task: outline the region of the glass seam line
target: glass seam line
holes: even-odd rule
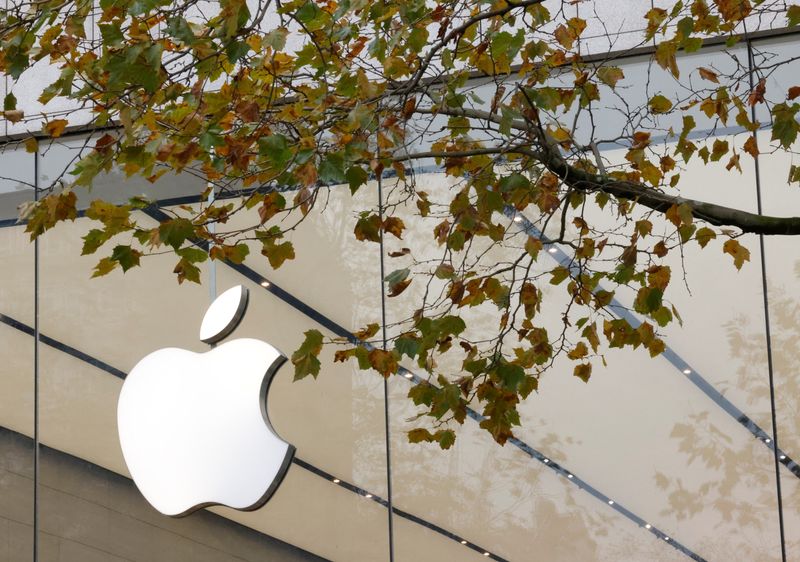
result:
[[[67,354],[113,376],[124,380],[128,374],[82,351],[41,333],[41,342],[59,351]],[[335,478],[339,479],[338,485],[361,496],[371,495],[369,499],[388,508],[390,504],[387,500],[376,494],[372,494],[366,489],[346,481],[295,456],[293,463],[331,482]],[[392,506],[393,513],[403,518],[418,524],[459,543],[466,538],[411,513]],[[0,323],[4,324],[30,336],[34,336],[34,329],[26,324],[4,314],[0,313]],[[465,546],[482,554],[490,551],[468,540]],[[491,552],[488,558],[502,562],[507,562],[505,559]],[[85,459],[81,459],[85,462],[90,462]]]
[[[787,562],[785,539],[780,467],[778,452],[779,448],[777,426],[774,379],[774,369],[769,308],[768,289],[766,270],[765,239],[763,234],[759,234],[760,261],[762,282],[765,331],[771,416],[773,452],[780,539],[782,562]],[[755,183],[758,214],[763,216],[759,153],[754,156]],[[750,91],[754,91],[754,55],[751,41],[747,38],[746,42],[748,58],[748,76]],[[752,122],[756,123],[756,107],[753,103],[750,108]],[[755,130],[750,134],[753,141],[757,143],[757,134]],[[745,26],[745,38],[747,36]]]
[[[388,505],[388,516],[389,561],[394,562],[393,505],[391,463],[391,454],[390,431],[388,379],[384,378],[383,382],[384,404],[384,420],[387,493]],[[384,230],[379,228],[379,252],[381,316],[382,347],[385,352],[387,350],[386,305],[386,298],[384,280],[385,273],[384,242]],[[378,145],[377,152],[379,167],[379,172],[376,177],[377,181],[377,187],[379,218],[382,225],[384,212],[382,182],[383,170],[380,166],[380,149]],[[380,120],[377,127],[380,131]]]
[[[39,558],[39,499],[40,454],[39,446],[40,442],[39,423],[40,406],[39,399],[39,361],[40,323],[39,297],[40,283],[39,256],[40,242],[38,236],[34,241],[34,325],[33,330],[34,346],[34,446],[33,471],[34,475],[33,486],[33,562],[38,562]],[[34,153],[34,201],[39,201],[39,175],[40,157],[38,149]]]

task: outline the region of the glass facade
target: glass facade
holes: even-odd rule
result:
[[[81,256],[82,238],[93,225],[84,217],[62,225],[32,245],[17,219],[17,205],[33,198],[35,185],[50,185],[87,140],[76,134],[42,147],[36,155],[9,143],[0,154],[0,536],[0,562],[71,561],[416,560],[781,560],[780,499],[788,560],[800,556],[799,376],[795,367],[800,331],[800,307],[795,299],[800,283],[800,252],[792,237],[766,238],[764,274],[758,237],[743,237],[752,262],[736,274],[727,255],[688,247],[672,271],[687,270],[688,288],[672,296],[685,324],[667,329],[667,353],[653,361],[642,353],[607,351],[607,365],[586,385],[571,376],[567,365],[556,365],[521,409],[523,425],[516,438],[500,448],[478,426],[477,412],[466,421],[452,450],[443,453],[436,445],[409,444],[406,436],[416,412],[406,396],[418,381],[412,367],[385,381],[325,355],[319,379],[292,383],[289,366],[280,370],[269,392],[269,415],[276,432],[298,449],[282,487],[262,509],[245,513],[217,506],[183,519],[169,519],[152,510],[129,479],[116,434],[116,403],[124,377],[143,356],[164,346],[206,351],[198,336],[202,316],[215,294],[240,283],[250,290],[249,310],[234,336],[259,338],[288,353],[297,348],[306,330],[316,328],[335,338],[374,321],[391,327],[407,317],[420,288],[413,286],[398,299],[385,299],[380,255],[428,239],[435,223],[407,214],[405,240],[365,246],[352,237],[353,218],[360,210],[401,202],[390,178],[384,181],[382,201],[374,181],[352,198],[345,187],[322,188],[325,208],[291,234],[298,258],[274,272],[263,259],[205,268],[202,285],[175,284],[172,255],[146,257],[143,268],[89,280],[96,256]],[[756,212],[760,185],[764,213],[780,215],[798,207],[800,195],[784,189],[790,154],[762,154],[758,167],[743,157],[741,174],[730,174],[692,161],[682,179],[683,194]],[[140,192],[159,197],[163,205],[135,212],[138,223],[153,224],[173,205],[199,205],[200,180],[181,175],[152,185],[111,173],[79,196],[83,209],[97,197],[119,202]],[[680,60],[686,70],[744,59],[796,52],[797,39],[769,36],[725,51],[714,46]],[[654,68],[647,54],[633,53],[619,61],[629,79],[640,75],[648,87],[628,92],[618,100],[634,104],[658,91],[677,92],[681,85]],[[773,356],[781,494],[777,496],[767,351]],[[627,127],[611,101],[594,122],[615,138]],[[427,167],[419,171],[418,186],[433,195],[451,187],[443,174]],[[618,13],[600,12],[589,23],[617,22],[618,49],[636,33]],[[699,134],[741,139],[741,129],[710,130],[711,123],[698,123]],[[796,81],[784,71],[770,76],[768,90],[783,91]],[[610,162],[623,160],[626,149],[610,141],[599,148]],[[599,28],[586,39],[590,51],[608,40]],[[634,295],[620,294],[620,314],[625,315]],[[243,224],[258,222],[255,211],[234,217]],[[480,326],[480,309],[463,313]],[[768,146],[768,132],[758,138]]]

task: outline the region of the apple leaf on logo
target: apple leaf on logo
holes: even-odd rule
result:
[[[315,379],[319,373],[321,364],[319,360],[318,356],[322,348],[323,334],[317,330],[313,329],[305,332],[305,339],[303,343],[291,357],[291,361],[295,368],[295,372],[294,381],[300,380],[311,374]]]

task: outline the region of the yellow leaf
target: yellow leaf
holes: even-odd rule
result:
[[[45,124],[44,131],[52,137],[55,138],[60,137],[63,133],[65,129],[68,124],[68,121],[64,119],[56,119]]]
[[[24,145],[28,153],[35,153],[38,149],[38,140],[34,137],[30,137],[24,141]]]
[[[732,256],[734,260],[734,264],[738,270],[740,269],[745,261],[750,261],[750,251],[741,245],[737,240],[732,239],[725,242],[723,246],[723,252]]]

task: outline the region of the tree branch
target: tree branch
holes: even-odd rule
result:
[[[618,198],[630,200],[658,212],[666,213],[672,206],[686,204],[691,208],[693,217],[715,226],[737,228],[746,233],[770,235],[800,235],[800,217],[780,217],[760,215],[739,209],[665,193],[641,183],[618,180],[602,174],[594,174],[568,164],[555,141],[544,139],[536,145],[484,148],[461,152],[423,152],[396,157],[400,160],[411,160],[425,158],[448,158],[482,154],[506,154],[513,153],[526,155],[537,161],[563,181],[565,185],[584,193],[603,192]],[[416,112],[424,114],[457,116],[499,123],[501,118],[481,110],[457,108],[420,108]],[[543,131],[531,123],[516,120],[511,123],[512,128],[529,132],[541,140]]]

